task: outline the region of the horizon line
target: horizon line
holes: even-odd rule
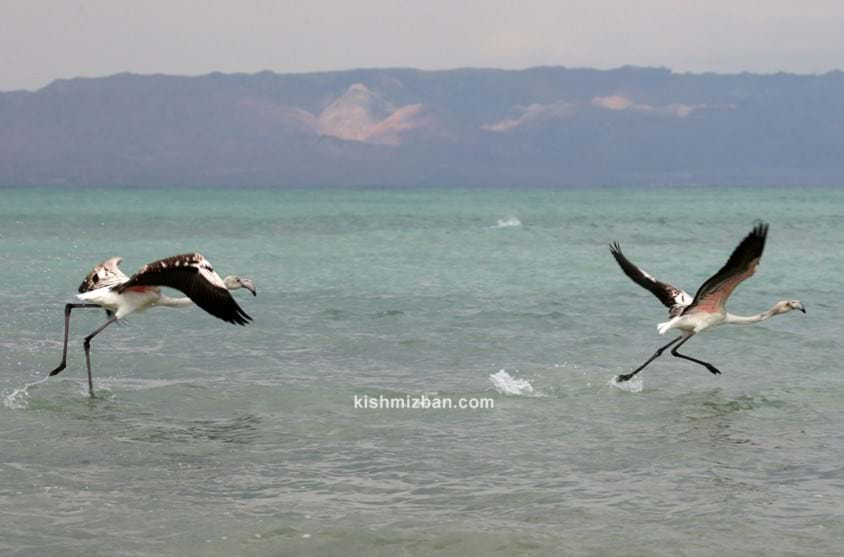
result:
[[[718,76],[731,77],[746,76],[765,77],[788,76],[815,78],[844,73],[844,67],[831,69],[821,72],[794,72],[781,70],[766,72],[745,71],[733,72],[675,70],[666,66],[654,66],[627,64],[605,68],[585,66],[541,65],[528,66],[520,68],[506,68],[486,66],[469,66],[435,69],[424,69],[410,66],[354,67],[345,69],[287,72],[265,69],[252,72],[225,72],[216,70],[200,73],[186,73],[182,74],[159,72],[146,73],[126,70],[120,72],[97,75],[83,75],[55,78],[39,88],[0,89],[0,94],[13,93],[38,93],[58,83],[74,81],[95,80],[103,80],[126,76],[146,78],[151,77],[194,79],[206,78],[218,76],[245,76],[254,77],[266,74],[277,76],[312,76],[361,72],[379,72],[400,71],[432,74],[437,73],[470,72],[489,72],[516,73],[545,70],[587,71],[601,73],[617,72],[626,70],[659,71],[678,76]]]

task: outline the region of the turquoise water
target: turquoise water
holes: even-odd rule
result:
[[[660,189],[534,190],[0,189],[0,555],[556,555],[834,555],[844,547],[844,352],[838,299],[844,289],[844,191],[835,189]],[[81,338],[105,319],[101,311],[77,310],[72,321],[68,368],[61,375],[39,383],[60,359],[63,307],[93,264],[119,254],[127,273],[159,257],[195,250],[204,254],[222,275],[238,274],[255,280],[259,296],[235,294],[255,323],[236,328],[195,309],[155,309],[106,330],[92,342],[96,400],[87,399]],[[614,374],[633,369],[665,341],[654,328],[667,315],[656,299],[624,277],[607,251],[607,241],[619,239],[628,257],[656,276],[692,292],[719,267],[758,217],[771,223],[769,241],[758,273],[734,293],[731,312],[754,314],[783,299],[801,299],[809,313],[792,312],[751,327],[721,328],[687,342],[686,353],[712,362],[725,373],[715,378],[702,367],[666,355],[652,364],[632,393],[608,385]],[[493,399],[494,409],[355,409],[354,396],[422,396]]]

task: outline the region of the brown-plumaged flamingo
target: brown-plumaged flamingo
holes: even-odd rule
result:
[[[101,308],[106,310],[108,320],[83,339],[85,353],[90,397],[94,397],[90,358],[90,341],[109,325],[131,314],[141,312],[153,307],[183,307],[195,304],[212,315],[233,324],[246,325],[251,319],[236,302],[228,291],[244,288],[256,295],[255,285],[250,279],[232,276],[221,279],[210,263],[199,253],[173,256],[144,265],[130,278],[119,269],[122,258],[114,257],[94,267],[79,286],[77,298],[86,303],[68,303],[65,307],[65,322],[62,360],[58,367],[50,372],[50,376],[56,375],[66,368],[70,315],[73,308]],[[172,298],[162,293],[160,287],[169,287],[183,292],[188,298]]]
[[[756,315],[744,317],[728,313],[725,308],[727,299],[739,284],[754,274],[759,264],[767,236],[768,226],[760,221],[735,249],[725,265],[714,275],[702,284],[693,298],[684,291],[656,279],[632,263],[623,255],[617,242],[610,245],[610,251],[625,274],[638,284],[653,293],[669,310],[670,319],[658,325],[658,332],[663,335],[672,330],[679,330],[681,335],[658,349],[646,362],[630,373],[618,375],[615,381],[622,382],[631,379],[672,345],[676,345],[671,351],[671,355],[703,365],[714,375],[722,373],[710,363],[681,354],[677,350],[694,335],[710,328],[725,324],[751,324],[765,320],[773,316],[797,310],[807,313],[799,300],[779,301],[768,310]]]

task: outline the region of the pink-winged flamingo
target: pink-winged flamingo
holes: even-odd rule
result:
[[[183,307],[195,304],[212,315],[232,324],[246,325],[251,319],[236,302],[228,291],[244,288],[256,295],[255,285],[250,279],[232,276],[221,279],[210,263],[199,253],[172,256],[144,265],[131,277],[126,276],[119,268],[122,258],[114,257],[94,267],[79,286],[77,298],[87,303],[67,303],[65,308],[64,344],[61,364],[48,375],[58,375],[66,366],[70,315],[73,308],[103,308],[108,316],[108,320],[83,339],[85,353],[90,397],[94,397],[90,358],[90,341],[109,325],[133,313],[138,313],[153,307]],[[186,294],[187,298],[172,298],[162,293],[160,287],[174,288]]]
[[[684,291],[656,279],[632,263],[623,255],[617,242],[610,245],[610,251],[625,274],[635,282],[655,295],[669,310],[670,319],[658,325],[659,334],[663,334],[676,329],[681,332],[680,336],[660,348],[643,364],[633,371],[616,377],[616,382],[628,381],[663,353],[665,349],[676,344],[671,351],[671,355],[703,365],[712,373],[716,375],[722,372],[709,363],[681,354],[677,350],[694,335],[710,328],[725,324],[753,324],[793,310],[799,310],[806,314],[804,306],[797,300],[779,301],[768,310],[757,315],[744,317],[728,313],[725,308],[727,299],[739,284],[754,274],[759,264],[765,244],[768,228],[767,224],[759,222],[735,249],[725,265],[714,275],[702,284],[693,298]]]

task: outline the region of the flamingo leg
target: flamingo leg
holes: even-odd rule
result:
[[[684,336],[679,336],[660,348],[645,362],[631,373],[616,376],[616,381],[619,382],[628,381],[642,370],[655,359],[661,355],[667,348],[684,338]],[[684,341],[691,337],[685,337]]]
[[[63,352],[61,362],[58,367],[53,370],[49,373],[49,376],[53,376],[58,374],[66,368],[66,361],[68,344],[69,324],[71,312],[73,308],[100,308],[100,306],[95,304],[75,303],[68,303],[65,307],[65,316],[64,333]]]
[[[116,315],[111,316],[105,323],[93,331],[92,333],[85,337],[83,343],[85,352],[89,387],[89,393],[91,398],[94,398],[94,394],[91,369],[90,356],[90,340],[98,334],[108,326],[118,320]]]
[[[690,335],[671,350],[671,354],[676,357],[688,360],[702,365],[708,369],[712,374],[717,375],[721,374],[721,371],[711,364],[679,353],[677,351],[678,348],[688,340],[692,336]]]

